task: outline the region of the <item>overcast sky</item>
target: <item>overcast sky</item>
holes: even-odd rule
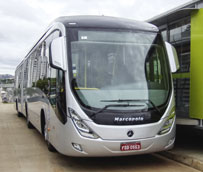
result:
[[[190,1],[191,0],[5,0],[1,0],[0,3],[0,74],[10,74],[14,75],[15,68],[20,62],[32,46],[37,40],[45,30],[50,23],[56,18],[60,16],[77,15],[104,15],[111,16],[128,18],[138,20],[145,20],[157,15]]]

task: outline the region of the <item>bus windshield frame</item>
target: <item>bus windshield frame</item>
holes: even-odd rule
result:
[[[71,89],[76,99],[82,107],[93,110],[98,111],[108,105],[112,105],[112,100],[114,101],[113,106],[105,110],[118,110],[135,111],[154,109],[157,107],[162,107],[167,105],[172,89],[171,83],[170,68],[164,43],[160,33],[155,32],[131,30],[87,28],[72,28],[68,30],[68,53],[69,77]],[[144,102],[139,100],[148,100],[154,104]],[[123,100],[122,105],[125,100],[125,106],[122,106],[119,100]],[[130,101],[132,100],[137,100],[139,101]]]

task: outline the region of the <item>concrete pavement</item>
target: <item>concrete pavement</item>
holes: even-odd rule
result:
[[[203,171],[203,130],[199,130],[193,126],[177,126],[177,130],[175,146],[172,150],[165,152],[159,153],[162,155],[171,159],[189,166],[201,171]]]
[[[125,157],[94,158],[75,158],[64,156],[58,153],[52,153],[47,150],[46,144],[42,136],[34,129],[31,130],[27,128],[25,118],[18,118],[13,104],[2,104],[0,101],[0,172],[66,172],[111,172],[183,172],[195,172],[199,171],[189,167],[154,154],[137,156]]]

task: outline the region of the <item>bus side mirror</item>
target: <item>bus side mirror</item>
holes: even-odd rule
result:
[[[67,70],[67,66],[66,62],[67,62],[66,58],[66,54],[65,39],[64,37],[61,37],[54,39],[51,44],[50,49],[50,66],[57,69]]]
[[[180,68],[177,54],[176,50],[172,45],[167,42],[165,42],[165,46],[167,51],[168,56],[171,70],[172,73],[174,73]]]

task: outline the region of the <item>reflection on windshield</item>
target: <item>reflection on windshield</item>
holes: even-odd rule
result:
[[[110,103],[100,100],[106,100],[113,99],[117,100],[122,99],[144,99],[152,101],[156,107],[165,103],[169,93],[169,81],[168,74],[169,70],[160,36],[155,33],[112,32],[102,31],[78,31],[74,34],[77,34],[76,39],[71,41],[72,67],[72,79],[75,79],[74,89],[78,96],[77,96],[84,105],[97,108],[103,108]],[[138,106],[135,108],[139,108],[142,106]]]

